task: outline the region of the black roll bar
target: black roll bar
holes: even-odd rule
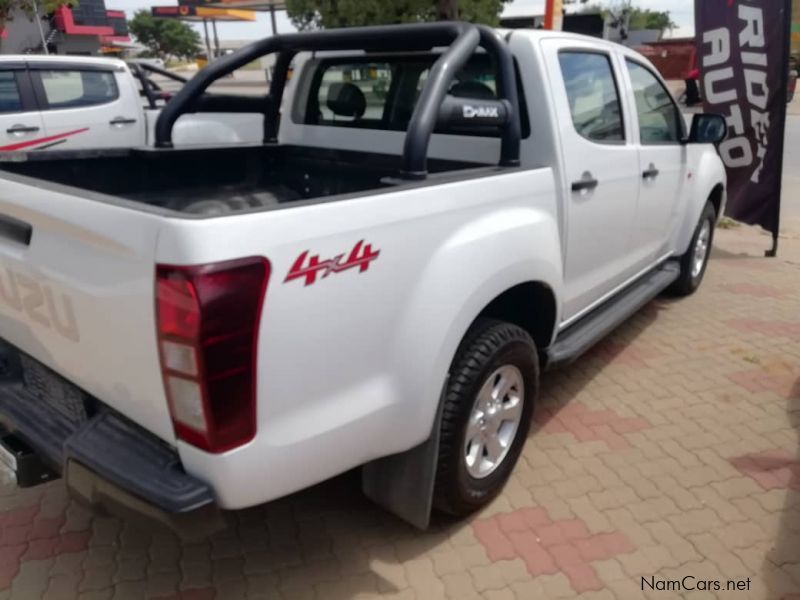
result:
[[[178,118],[192,109],[198,99],[214,81],[255,60],[272,53],[279,53],[267,101],[265,121],[265,142],[275,142],[277,135],[277,125],[281,101],[291,60],[298,52],[340,50],[395,51],[421,51],[444,46],[449,47],[435,62],[412,115],[405,138],[401,175],[409,179],[424,179],[427,174],[427,154],[430,138],[435,128],[439,111],[454,78],[480,45],[493,59],[497,68],[497,91],[499,99],[510,104],[510,117],[503,127],[500,166],[519,166],[521,128],[513,59],[507,44],[491,28],[458,22],[438,22],[418,24],[324,30],[316,32],[277,35],[256,42],[212,62],[186,83],[161,112],[155,126],[155,143],[158,148],[172,148],[172,129]]]

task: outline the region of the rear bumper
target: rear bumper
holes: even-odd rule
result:
[[[215,531],[224,526],[211,489],[206,483],[184,472],[176,451],[156,437],[99,403],[89,418],[75,419],[53,408],[26,390],[13,366],[4,371],[0,367],[0,422],[37,452],[46,464],[65,477],[70,491],[80,499],[92,505],[109,509],[114,513],[142,514],[173,527],[178,533],[198,537]]]

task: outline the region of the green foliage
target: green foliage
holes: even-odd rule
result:
[[[675,28],[678,25],[672,21],[669,11],[656,11],[648,9],[643,10],[634,8],[631,13],[630,29],[651,29],[660,30],[662,33],[667,30]]]
[[[4,29],[7,23],[11,20],[13,12],[15,11],[18,5],[17,0],[0,0],[0,29]]]
[[[448,18],[495,25],[499,24],[499,15],[506,0],[287,0],[288,13],[294,25],[300,30],[420,22]]]
[[[629,17],[629,29],[655,29],[663,32],[678,26],[673,22],[669,11],[657,11],[649,9],[642,9],[634,6],[632,0],[626,0],[606,3],[594,2],[589,3],[588,0],[567,0],[565,4],[582,5],[579,12],[586,13],[600,13],[605,17],[610,16],[614,19],[622,22]]]
[[[4,29],[6,25],[12,21],[15,13],[19,11],[23,12],[29,20],[33,20],[37,12],[41,16],[49,14],[53,12],[58,8],[65,5],[72,7],[77,5],[77,0],[37,0],[35,5],[33,0],[0,0],[0,30]]]
[[[60,6],[67,6],[71,8],[75,7],[79,4],[79,0],[37,0],[38,9],[40,14],[44,15],[54,13]]]
[[[129,30],[138,41],[148,49],[148,54],[166,60],[172,57],[183,59],[193,59],[200,52],[201,40],[200,35],[188,25],[180,21],[172,19],[154,18],[148,10],[144,9],[136,12],[133,18],[128,22]]]

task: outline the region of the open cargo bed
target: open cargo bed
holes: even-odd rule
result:
[[[362,193],[372,193],[409,182],[397,179],[397,157],[371,153],[282,145],[259,145],[234,147],[160,150],[136,150],[99,153],[87,161],[85,153],[16,154],[7,161],[0,161],[0,171],[16,174],[179,212],[209,216],[215,216],[239,211],[272,208],[299,201]],[[428,170],[435,174],[486,166],[474,163],[429,159]],[[432,177],[426,184],[434,184],[438,177]]]

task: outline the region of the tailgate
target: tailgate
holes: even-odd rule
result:
[[[68,188],[44,189],[31,179],[0,172],[0,337],[27,353],[85,391],[170,443],[175,442],[163,388],[157,352],[154,312],[154,255],[161,216],[138,211],[124,204],[93,200],[93,194]]]

